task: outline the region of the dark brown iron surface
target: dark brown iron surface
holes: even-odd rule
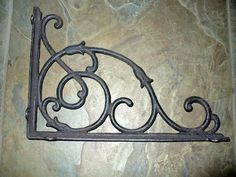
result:
[[[159,103],[151,84],[154,81],[148,77],[142,68],[126,57],[113,51],[101,48],[89,47],[85,46],[85,42],[75,45],[68,46],[56,53],[47,40],[46,31],[47,23],[52,20],[56,21],[54,25],[55,29],[60,29],[63,24],[62,19],[58,16],[53,14],[42,17],[42,13],[38,7],[35,6],[31,20],[32,24],[32,37],[30,61],[29,88],[29,105],[26,111],[27,125],[27,139],[42,140],[82,141],[116,141],[151,142],[181,142],[200,141],[223,142],[229,141],[229,138],[217,132],[220,126],[220,121],[218,116],[212,113],[210,106],[205,100],[199,97],[193,96],[186,99],[184,105],[185,111],[190,112],[193,110],[192,103],[200,104],[204,109],[206,114],[204,120],[200,126],[193,128],[184,127],[174,122],[164,111]],[[149,94],[152,106],[152,111],[150,117],[144,125],[135,129],[131,129],[124,127],[117,122],[115,114],[117,107],[121,104],[125,104],[130,107],[134,105],[131,99],[125,97],[121,97],[111,102],[111,95],[108,87],[105,81],[95,73],[99,66],[98,59],[96,54],[106,55],[119,60],[125,63],[131,67],[136,78],[140,81],[141,87],[146,89]],[[100,117],[93,123],[85,127],[79,128],[72,128],[67,124],[59,121],[57,117],[51,118],[48,112],[48,104],[53,103],[52,110],[57,112],[62,108],[74,110],[80,108],[85,104],[88,93],[88,88],[84,78],[89,78],[94,80],[99,83],[103,90],[105,97],[105,103],[103,111]],[[61,79],[57,87],[56,93],[56,97],[52,97],[42,98],[42,90],[45,76],[50,68],[54,63],[58,63],[67,73],[65,77]],[[92,65],[87,67],[84,71],[73,71],[61,58],[66,55],[73,55],[75,54],[88,54],[92,61]],[[78,93],[79,101],[72,104],[64,100],[63,95],[63,90],[65,86],[71,79],[75,79],[80,85],[82,89]],[[156,120],[158,114],[170,127],[177,131],[177,133],[146,133],[151,127]],[[91,131],[96,129],[102,125],[108,117],[113,127],[117,129],[120,133],[91,133]],[[38,110],[47,122],[46,126],[53,128],[58,131],[37,131],[37,118]],[[51,55],[51,56],[43,66],[39,70],[40,50],[41,41]],[[213,127],[209,129],[210,122],[213,122]]]

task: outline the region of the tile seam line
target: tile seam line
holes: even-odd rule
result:
[[[232,0],[228,0],[226,1],[227,11],[228,29],[228,35],[229,41],[228,39],[229,45],[229,49],[230,59],[232,67],[232,87],[233,91],[232,96],[232,104],[233,126],[234,146],[233,144],[234,158],[234,165],[236,165],[236,127],[235,129],[236,125],[236,91],[236,78],[234,73],[236,73],[234,66],[235,65],[236,67],[236,62],[234,58],[236,56],[234,56],[232,40],[232,20]],[[235,10],[236,12],[236,9],[234,9]]]
[[[4,71],[3,72],[3,91],[3,95],[2,100],[0,104],[1,108],[0,119],[0,132],[2,135],[3,130],[4,118],[5,112],[4,114],[5,100],[5,95],[6,85],[5,87],[6,81],[7,65],[8,61],[9,47],[10,41],[11,27],[12,23],[13,5],[13,0],[9,0],[8,3],[8,12],[7,16],[8,20],[7,24],[6,33],[4,49],[5,49],[4,53],[3,64]],[[2,142],[3,138],[1,136],[0,139],[0,164],[2,164]]]

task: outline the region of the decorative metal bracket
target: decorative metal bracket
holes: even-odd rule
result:
[[[230,140],[222,134],[216,133],[220,126],[220,121],[218,116],[212,113],[210,106],[204,99],[194,96],[186,99],[184,105],[185,111],[190,112],[193,110],[192,104],[196,103],[201,105],[204,109],[206,114],[204,120],[200,126],[193,128],[182,127],[169,118],[160,105],[151,84],[154,81],[145,74],[144,70],[128,58],[116,52],[105,49],[85,46],[85,41],[77,45],[71,45],[56,53],[50,44],[46,36],[46,29],[47,23],[51,20],[55,20],[54,28],[59,29],[63,26],[63,21],[59,16],[52,14],[42,18],[42,14],[39,8],[35,6],[31,20],[32,24],[32,37],[30,61],[29,90],[29,105],[26,111],[27,125],[27,135],[28,139],[41,140],[85,141],[127,141],[150,142],[180,142],[199,141],[226,142]],[[152,111],[150,117],[144,125],[135,129],[129,129],[119,124],[116,119],[115,114],[116,109],[119,105],[124,103],[130,107],[134,104],[131,99],[124,97],[119,98],[112,102],[110,92],[106,82],[95,73],[98,67],[98,59],[96,54],[108,55],[125,63],[131,67],[135,76],[141,82],[141,87],[146,89],[151,99]],[[59,121],[57,117],[51,118],[47,110],[49,103],[53,104],[52,110],[57,112],[62,108],[74,110],[82,107],[86,101],[88,93],[88,88],[83,78],[89,78],[98,82],[103,90],[105,97],[105,102],[104,109],[100,117],[93,123],[85,127],[79,128],[72,128],[67,124]],[[68,73],[58,84],[55,97],[42,98],[42,90],[45,76],[50,68],[56,62]],[[85,71],[74,71],[60,58],[66,55],[73,55],[75,54],[87,54],[91,57],[92,65],[87,67]],[[63,88],[70,79],[75,79],[80,85],[82,90],[78,92],[79,101],[73,104],[65,101],[63,97]],[[156,120],[157,114],[172,128],[179,133],[146,133]],[[92,133],[91,131],[96,129],[102,125],[108,117],[113,127],[117,129],[120,133]],[[37,131],[37,116],[38,110],[47,122],[46,126],[53,128],[58,131]],[[39,70],[40,46],[41,40],[51,56]],[[212,121],[214,125],[209,131],[207,129]]]

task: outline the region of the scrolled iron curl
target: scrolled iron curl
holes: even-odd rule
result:
[[[87,131],[88,128],[84,128],[76,129],[72,128],[66,124],[59,122],[58,118],[51,119],[46,109],[49,103],[54,102],[53,110],[58,112],[62,106],[68,109],[77,109],[83,106],[85,102],[86,98],[88,94],[88,89],[86,84],[82,78],[78,74],[74,74],[73,70],[66,66],[70,70],[70,74],[63,78],[60,82],[57,88],[57,98],[50,97],[45,99],[44,101],[40,100],[39,103],[39,107],[43,114],[46,118],[48,122],[47,125],[52,127],[60,131],[70,130]],[[98,67],[98,63],[96,55],[92,51],[88,50],[84,47],[85,42],[81,42],[80,44],[68,47],[64,49],[56,54],[55,50],[53,49],[48,40],[46,34],[46,27],[49,21],[55,20],[54,27],[59,30],[63,24],[61,17],[53,14],[44,17],[42,21],[42,40],[48,52],[53,56],[48,60],[52,60],[46,62],[41,72],[40,78],[40,86],[38,91],[40,99],[42,94],[40,90],[42,90],[42,83],[47,72],[52,64],[56,61],[61,60],[62,55],[72,55],[78,53],[84,55],[85,53],[89,55],[92,60],[92,65],[87,67],[86,68],[86,72],[91,73],[95,73]],[[73,78],[82,86],[82,90],[78,91],[77,96],[81,99],[76,103],[69,103],[64,100],[63,95],[63,91],[64,87],[68,81]],[[54,109],[56,105],[59,109]],[[92,127],[94,126],[90,126],[90,128]]]
[[[45,64],[40,72],[39,81],[40,86],[38,91],[40,99],[39,103],[39,107],[47,122],[47,126],[52,127],[59,131],[69,131],[88,132],[97,128],[102,125],[108,115],[113,126],[122,133],[143,133],[151,127],[155,121],[158,113],[169,126],[181,133],[203,134],[204,133],[214,134],[219,129],[220,125],[219,117],[215,114],[213,114],[209,105],[205,100],[199,97],[190,97],[185,100],[184,105],[185,112],[191,112],[193,109],[193,104],[199,104],[204,108],[206,115],[204,120],[200,126],[193,128],[189,128],[181,126],[173,121],[170,117],[168,117],[160,105],[151,85],[152,81],[140,67],[128,58],[118,53],[105,49],[89,47],[85,47],[85,42],[83,42],[78,45],[69,46],[62,50],[56,53],[49,43],[46,36],[46,25],[51,20],[56,20],[54,27],[59,30],[63,24],[61,17],[53,14],[44,17],[42,21],[42,41],[49,52],[52,56]],[[98,62],[96,53],[107,55],[126,63],[132,68],[135,76],[141,82],[141,88],[145,87],[149,94],[152,104],[152,109],[150,117],[144,125],[135,129],[129,129],[122,126],[118,123],[115,117],[115,109],[121,104],[125,104],[130,107],[132,107],[133,103],[131,99],[124,97],[119,98],[111,102],[110,92],[105,81],[93,73],[95,73],[98,67]],[[51,118],[47,111],[48,103],[55,103],[52,107],[53,111],[58,112],[63,107],[69,109],[79,109],[85,104],[88,91],[87,85],[81,77],[87,77],[95,80],[100,84],[104,91],[106,101],[103,113],[97,121],[83,128],[72,128],[68,125],[59,121],[57,117]],[[65,76],[60,82],[57,88],[57,98],[49,97],[42,101],[42,86],[44,78],[51,65],[61,57],[65,55],[72,55],[78,53],[83,54],[85,53],[89,55],[92,60],[92,66],[88,66],[84,72],[73,72]],[[76,103],[69,103],[64,100],[63,95],[63,89],[67,82],[76,76],[78,82],[83,89],[76,94],[81,99]],[[212,121],[214,124],[210,130],[206,131]]]
[[[42,40],[46,48],[51,55],[55,54],[55,51],[50,44],[47,38],[46,33],[46,27],[49,21],[54,20],[55,20],[54,26],[57,30],[58,29],[62,28],[63,24],[63,21],[61,17],[57,15],[53,14],[52,14],[45,16],[42,20]]]
[[[58,85],[57,90],[57,97],[59,101],[64,108],[71,109],[78,109],[83,106],[86,100],[86,98],[88,94],[88,89],[87,85],[81,77],[77,75],[80,79],[79,78],[78,82],[82,88],[83,89],[77,92],[77,96],[79,97],[79,101],[75,103],[68,103],[63,97],[63,91],[66,84],[72,79],[73,79],[73,74],[71,74],[61,79],[61,80]]]
[[[212,134],[216,132],[219,129],[220,125],[220,121],[217,115],[213,114],[212,115],[212,111],[208,103],[204,99],[200,97],[193,96],[188,98],[187,98],[184,103],[184,108],[186,112],[192,112],[193,110],[193,104],[200,104],[204,109],[206,114],[205,118],[200,126],[192,128],[189,128],[181,126],[173,121],[168,117],[161,107],[159,103],[158,104],[159,113],[164,120],[169,125],[174,129],[181,133],[187,133],[198,134],[207,133]],[[212,120],[214,124],[212,128],[213,129],[211,129],[207,131],[206,130],[209,126],[211,122]]]
[[[73,104],[64,105],[65,100],[53,97],[49,97],[45,98],[42,102],[41,111],[44,116],[45,117],[47,122],[47,126],[50,127],[54,128],[59,131],[69,131],[84,132],[88,132],[93,130],[97,128],[102,125],[108,115],[109,109],[109,105],[111,104],[111,100],[110,93],[108,87],[104,81],[98,76],[96,74],[84,72],[74,72],[76,73],[66,75],[62,80],[66,81],[72,78],[72,75],[75,74],[79,75],[81,77],[86,77],[94,80],[99,83],[102,88],[104,92],[105,98],[105,104],[103,112],[99,118],[93,123],[85,127],[79,128],[73,128],[66,124],[59,121],[57,117],[51,118],[48,113],[47,108],[49,103],[55,103],[52,107],[53,111],[57,112],[60,111],[61,107],[64,107],[68,109],[75,109],[75,105]],[[83,102],[79,107],[83,106],[85,102]]]

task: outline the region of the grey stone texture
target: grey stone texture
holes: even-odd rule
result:
[[[9,56],[7,70],[4,103],[4,121],[2,133],[2,164],[0,170],[1,177],[40,177],[44,176],[57,177],[163,177],[173,176],[177,177],[188,176],[194,177],[227,176],[233,169],[233,142],[216,144],[212,143],[113,143],[91,142],[61,142],[29,141],[26,137],[26,121],[24,117],[24,112],[27,106],[28,94],[28,79],[31,30],[30,18],[34,6],[39,6],[44,14],[58,14],[64,19],[64,27],[59,30],[54,29],[52,21],[47,28],[48,39],[57,52],[69,44],[78,44],[84,39],[88,46],[93,46],[111,49],[127,56],[144,69],[148,76],[154,80],[152,84],[160,103],[168,115],[175,121],[184,126],[198,126],[202,122],[204,115],[203,108],[195,104],[193,112],[187,114],[182,107],[185,98],[194,95],[203,97],[209,102],[214,113],[218,114],[221,120],[221,132],[233,140],[232,111],[232,76],[228,42],[227,13],[226,2],[222,0],[209,1],[167,0],[59,0],[55,1],[37,0],[14,0],[12,15],[9,46]],[[112,58],[99,55],[99,67],[97,74],[105,80],[110,88],[112,100],[122,96],[131,98],[134,102],[134,107],[130,108],[122,104],[117,110],[117,119],[119,123],[130,128],[136,128],[144,124],[150,114],[150,100],[146,91],[140,88],[140,83],[135,78],[131,69],[121,62]],[[88,78],[89,95],[87,101],[83,108],[72,111],[64,109],[56,113],[50,110],[50,114],[57,115],[60,121],[65,122],[74,127],[83,127],[95,121],[103,110],[104,96],[99,84]],[[44,97],[55,95],[56,86],[65,73],[61,67],[55,64],[49,70],[43,87]],[[74,55],[62,59],[75,70],[84,70],[91,62],[88,56]],[[78,83],[72,80],[65,87],[65,98],[70,102],[77,101],[76,92],[81,89]],[[159,117],[150,132],[175,132]],[[115,132],[108,119],[97,131]],[[40,60],[41,67],[50,56],[42,45]],[[39,114],[38,130],[53,130],[46,127],[44,118]]]

